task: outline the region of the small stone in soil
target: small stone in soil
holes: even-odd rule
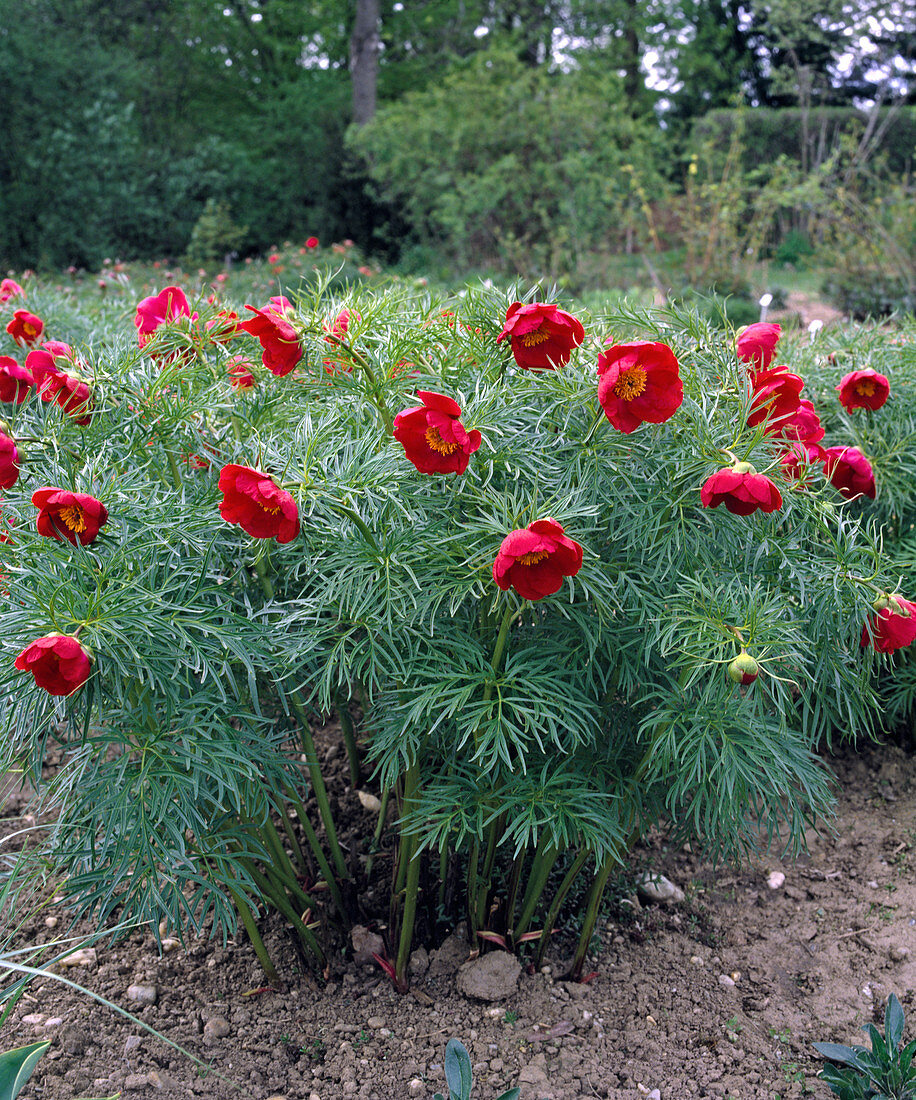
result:
[[[770,872],[767,878],[767,886],[772,890],[776,890],[784,885],[786,877],[784,873],[777,870],[775,870]]]
[[[56,968],[67,968],[85,966],[92,969],[97,968],[97,953],[95,948],[84,948],[62,958],[55,963]]]
[[[489,1001],[501,1000],[515,993],[521,970],[520,964],[515,957],[505,952],[494,952],[467,962],[460,968],[457,979],[458,990],[466,996],[480,1000]]]
[[[673,902],[679,903],[685,901],[685,894],[681,889],[663,875],[647,872],[637,880],[637,888],[640,895],[650,902],[662,903]]]
[[[158,989],[156,985],[139,983],[130,985],[126,992],[127,999],[139,1004],[147,1005],[156,1004],[158,1000]]]
[[[204,1025],[203,1033],[204,1041],[209,1042],[228,1036],[230,1031],[230,1026],[228,1022],[225,1018],[218,1016],[213,1016]]]
[[[910,952],[908,948],[896,945],[890,948],[889,955],[890,959],[895,962],[902,962],[909,956]]]

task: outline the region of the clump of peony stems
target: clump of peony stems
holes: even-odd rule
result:
[[[450,302],[397,288],[334,299],[326,281],[300,294],[244,305],[190,300],[175,286],[141,301],[132,341],[102,330],[76,352],[92,416],[43,396],[6,363],[9,435],[20,449],[18,479],[4,491],[0,556],[8,595],[3,682],[4,765],[38,780],[48,739],[59,739],[79,781],[59,784],[61,823],[48,854],[67,879],[73,908],[102,922],[117,908],[130,918],[227,931],[241,921],[271,982],[287,978],[266,950],[259,923],[266,909],[282,915],[317,973],[333,967],[365,888],[391,873],[381,966],[406,990],[411,949],[464,918],[472,950],[496,944],[543,962],[574,896],[583,896],[571,974],[582,978],[608,879],[652,824],[731,856],[754,850],[762,829],[791,847],[830,798],[830,782],[815,750],[824,737],[872,732],[879,718],[875,684],[888,657],[916,640],[912,605],[900,591],[874,519],[904,531],[916,516],[915,472],[888,413],[914,414],[890,355],[873,348],[873,373],[838,371],[805,342],[779,346],[775,326],[735,335],[677,309],[590,315],[526,293],[477,288]],[[310,725],[315,715],[338,713],[350,788],[377,786],[380,816],[346,847]],[[384,833],[397,837],[389,865]]]

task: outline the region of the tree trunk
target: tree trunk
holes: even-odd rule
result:
[[[378,59],[380,46],[379,23],[379,0],[357,0],[355,20],[350,41],[350,69],[352,85],[353,121],[358,127],[371,120],[375,114]]]

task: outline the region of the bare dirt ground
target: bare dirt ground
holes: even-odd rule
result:
[[[539,974],[522,973],[515,993],[491,1004],[467,999],[456,990],[455,972],[468,956],[467,942],[453,935],[426,960],[417,955],[412,993],[399,997],[378,969],[342,958],[331,982],[322,988],[302,970],[283,927],[268,925],[264,936],[274,957],[287,967],[289,986],[283,993],[266,989],[252,949],[241,935],[227,947],[197,939],[162,956],[145,930],[116,945],[99,944],[93,960],[64,974],[124,1007],[202,1060],[202,1067],[127,1019],[48,978],[34,982],[0,1035],[0,1049],[49,1038],[54,1042],[22,1094],[22,1100],[65,1100],[121,1094],[128,1100],[195,1097],[306,1100],[425,1098],[444,1088],[444,1043],[454,1035],[468,1046],[475,1069],[474,1100],[491,1100],[511,1085],[520,1085],[522,1100],[720,1097],[747,1100],[831,1095],[815,1077],[820,1064],[809,1046],[813,1040],[856,1042],[860,1025],[880,1017],[888,993],[898,994],[908,1015],[908,1037],[916,1017],[916,760],[899,746],[871,746],[830,761],[840,780],[837,820],[810,834],[809,854],[792,864],[771,856],[739,869],[710,866],[654,837],[636,853],[631,875],[649,867],[666,875],[686,892],[685,900],[664,906],[639,904],[624,885],[603,928],[593,981],[583,986],[562,981],[562,957]],[[50,937],[47,918],[68,926],[60,904],[39,914],[27,935]],[[14,795],[0,823],[7,834],[21,827],[24,807]],[[155,1002],[142,1006],[127,997],[129,986],[153,987]]]

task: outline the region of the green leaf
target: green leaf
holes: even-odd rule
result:
[[[516,1087],[508,1090],[496,1099],[498,1100],[518,1100],[520,1093],[520,1089]]]
[[[0,1054],[0,1100],[15,1100],[39,1061],[51,1044],[49,1040],[13,1049]]]
[[[826,1042],[814,1042],[813,1046],[824,1058],[856,1066],[858,1065],[858,1057],[862,1052],[863,1048],[857,1048]]]
[[[902,1039],[904,1027],[904,1013],[901,1005],[895,994],[891,993],[888,1000],[885,1013],[885,1037],[888,1049],[891,1053],[895,1052],[898,1045]]]
[[[452,1096],[451,1100],[470,1100],[472,1081],[471,1063],[468,1052],[462,1043],[454,1038],[447,1043],[445,1058],[445,1070],[446,1080]]]

